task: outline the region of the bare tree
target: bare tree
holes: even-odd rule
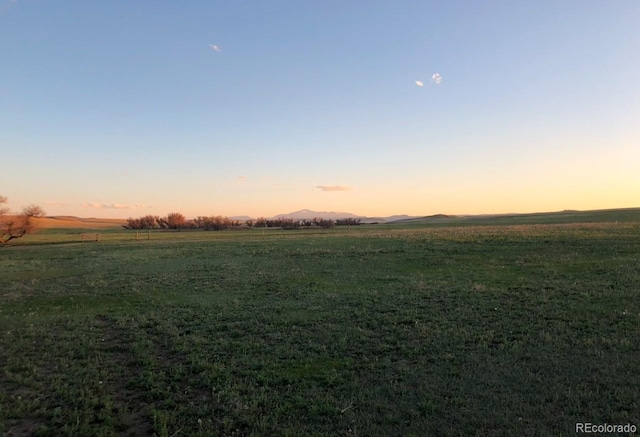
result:
[[[184,227],[186,223],[186,220],[185,216],[180,213],[174,212],[168,214],[166,220],[169,228],[172,229],[178,229]]]
[[[10,214],[8,208],[0,206],[0,245],[3,245],[9,241],[15,239],[20,238],[27,234],[32,233],[37,229],[34,218],[44,217],[45,213],[41,207],[36,205],[31,205],[24,208],[20,214],[16,215]],[[7,198],[0,195],[0,205],[7,203]]]
[[[1,205],[7,203],[7,198],[4,196],[0,196],[0,217],[5,216],[9,212],[8,208],[7,208]]]

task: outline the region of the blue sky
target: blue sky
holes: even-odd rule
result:
[[[0,178],[0,194],[8,197],[13,210],[30,203],[41,204],[50,215],[125,217],[179,211],[187,215],[273,215],[300,209],[347,211],[364,215],[519,212],[640,206],[640,3],[636,1],[435,2],[425,1],[183,1],[78,1],[0,0],[0,146],[4,163]]]

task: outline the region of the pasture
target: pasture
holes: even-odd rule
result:
[[[308,231],[153,232],[150,240],[134,240],[132,231],[105,230],[99,242],[81,242],[69,230],[41,232],[0,250],[0,434],[52,436],[313,435],[321,436],[458,435],[575,435],[575,422],[640,424],[640,221],[439,227],[384,225]]]

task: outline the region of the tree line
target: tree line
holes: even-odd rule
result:
[[[217,216],[213,216],[209,217],[199,216],[193,219],[188,219],[181,213],[173,212],[164,217],[149,215],[137,218],[129,218],[123,227],[127,229],[193,229],[220,230],[242,226],[242,222],[238,220],[234,220],[227,217]]]
[[[360,225],[362,220],[358,219],[348,218],[334,220],[330,220],[319,217],[311,219],[301,219],[281,218],[269,219],[262,217],[252,220],[243,221],[221,216],[199,216],[193,219],[188,219],[181,213],[173,212],[164,217],[149,215],[137,218],[129,218],[123,227],[126,229],[172,229],[176,230],[181,229],[220,230],[246,228],[279,228],[288,230],[304,228],[318,227],[326,229],[338,226]]]

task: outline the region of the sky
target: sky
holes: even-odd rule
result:
[[[29,204],[40,204],[49,215],[120,218],[181,212],[188,217],[213,215],[267,217],[303,209],[349,212],[365,216],[502,213],[640,207],[640,3],[636,0],[464,1],[296,0],[172,1],[0,0],[0,194],[10,199],[7,206],[16,211]]]

